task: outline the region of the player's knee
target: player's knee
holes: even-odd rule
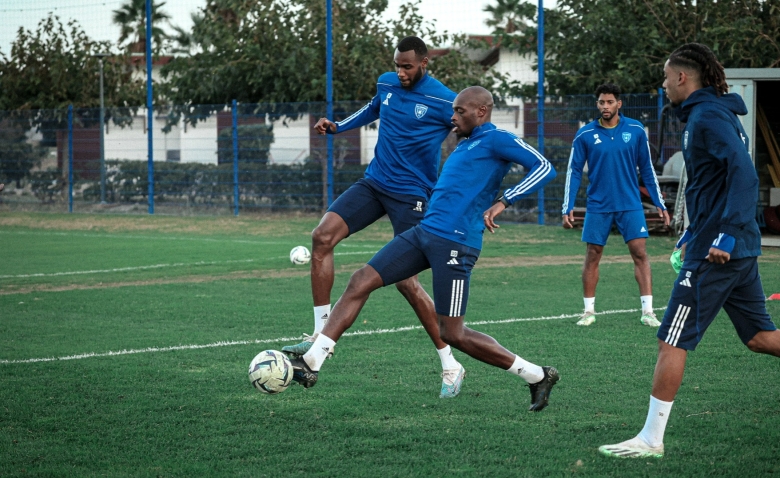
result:
[[[759,354],[771,354],[775,352],[771,346],[759,337],[754,337],[746,344],[748,349],[752,352]]]
[[[586,254],[586,264],[597,266],[602,256],[603,248],[588,247]]]
[[[746,345],[750,350],[756,353],[768,354],[780,356],[780,332],[774,331],[776,333],[766,332],[760,332],[749,341]]]
[[[321,226],[319,226],[312,231],[312,246],[313,252],[326,252],[333,249],[339,241],[336,235],[333,231]]]
[[[759,353],[766,353],[763,343],[759,340],[758,341],[755,337],[749,341],[746,345],[752,352]]]
[[[439,335],[442,341],[451,346],[458,348],[460,344],[463,339],[463,333],[462,329],[456,327],[448,326],[440,320],[439,327]]]
[[[382,286],[381,279],[374,270],[365,266],[352,274],[345,291],[345,295],[355,295],[360,296],[369,294],[374,290]]]
[[[637,250],[635,251],[630,251],[631,256],[634,262],[638,264],[640,263],[644,263],[648,261],[648,257],[646,251],[647,250]]]
[[[410,278],[399,282],[395,284],[398,291],[402,293],[404,296],[408,296],[416,294],[420,288],[419,282],[414,278]]]

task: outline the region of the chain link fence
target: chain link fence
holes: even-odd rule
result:
[[[325,111],[325,103],[271,104],[201,105],[156,112],[153,131],[153,161],[148,162],[148,130],[143,107],[105,111],[101,136],[100,109],[16,111],[0,112],[0,181],[7,185],[0,198],[5,209],[87,212],[147,212],[151,193],[156,214],[238,214],[242,211],[319,213],[361,176],[373,155],[378,133],[378,123],[334,136],[333,197],[328,198],[328,164],[325,138],[316,134],[312,127]],[[570,148],[576,131],[596,116],[595,99],[591,95],[549,98],[545,105],[544,152],[559,174],[546,188],[542,205],[544,222],[559,221]],[[674,151],[679,150],[679,123],[670,115],[663,96],[645,94],[624,96],[622,114],[644,122],[650,139],[654,162],[659,175]],[[513,132],[534,146],[538,145],[536,102],[518,99],[494,110],[492,121],[500,128]],[[538,222],[540,203],[535,195],[515,204],[504,218],[520,222]],[[361,108],[366,102],[337,102],[335,119],[344,118]],[[507,188],[523,178],[522,168],[513,168],[503,183]],[[442,165],[458,142],[452,135],[442,145]],[[576,206],[584,206],[585,186],[581,188]]]

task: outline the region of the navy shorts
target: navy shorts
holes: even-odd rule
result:
[[[424,197],[407,195],[394,194],[383,190],[377,186],[372,181],[361,178],[334,201],[327,211],[337,213],[345,222],[349,229],[349,235],[356,233],[372,224],[387,214],[393,227],[395,236],[417,225],[422,219],[426,210],[428,199]]]
[[[450,317],[459,317],[465,315],[469,293],[469,285],[471,272],[478,258],[480,251],[435,235],[417,226],[397,236],[385,246],[368,262],[379,274],[385,286],[407,279],[429,268],[432,270],[435,307],[437,314]]]
[[[698,261],[686,260],[675,282],[670,301],[657,335],[659,339],[673,346],[693,351],[701,340],[703,335],[722,307],[727,313],[743,343],[749,342],[758,332],[777,330],[767,312],[763,288],[758,270],[757,257],[732,260],[724,264],[717,264],[704,260]]]
[[[626,243],[637,238],[646,238],[649,236],[646,225],[644,211],[639,210],[635,211],[625,211],[606,213],[590,212],[586,212],[583,228],[582,238],[582,242],[604,246],[606,244],[613,224],[616,224]]]

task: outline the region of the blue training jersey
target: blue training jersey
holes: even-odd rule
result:
[[[360,127],[380,119],[378,139],[373,158],[364,175],[381,188],[393,193],[428,197],[436,182],[441,152],[441,145],[453,127],[451,119],[453,113],[452,106],[456,94],[437,80],[426,74],[410,89],[403,88],[395,72],[381,74],[377,82],[377,93],[367,105],[346,119],[336,123],[340,132]]]
[[[498,129],[491,123],[486,123],[474,129],[468,139],[461,141],[446,161],[433,193],[426,213],[420,225],[423,229],[436,235],[481,250],[484,228],[483,213],[492,206],[504,177],[513,164],[519,164],[528,171],[523,180],[517,185],[504,191],[503,196],[511,204],[539,189],[556,176],[554,168],[541,154],[511,132]]]
[[[643,210],[640,194],[637,173],[638,168],[654,205],[662,209],[666,209],[651,159],[648,139],[643,125],[639,122],[621,115],[619,122],[614,128],[605,128],[596,120],[579,129],[573,142],[568,166],[562,210],[562,215],[567,215],[574,207],[575,199],[581,183],[584,166],[587,162],[589,184],[587,188],[587,211],[601,213]]]

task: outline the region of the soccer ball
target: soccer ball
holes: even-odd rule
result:
[[[248,371],[250,381],[254,387],[262,393],[271,394],[275,394],[280,393],[287,389],[292,380],[293,374],[293,367],[289,359],[281,352],[273,350],[266,350],[258,354],[251,362]]]
[[[311,256],[310,251],[306,247],[302,246],[296,246],[291,250],[290,255],[290,260],[293,264],[300,265],[306,264],[310,262]]]

